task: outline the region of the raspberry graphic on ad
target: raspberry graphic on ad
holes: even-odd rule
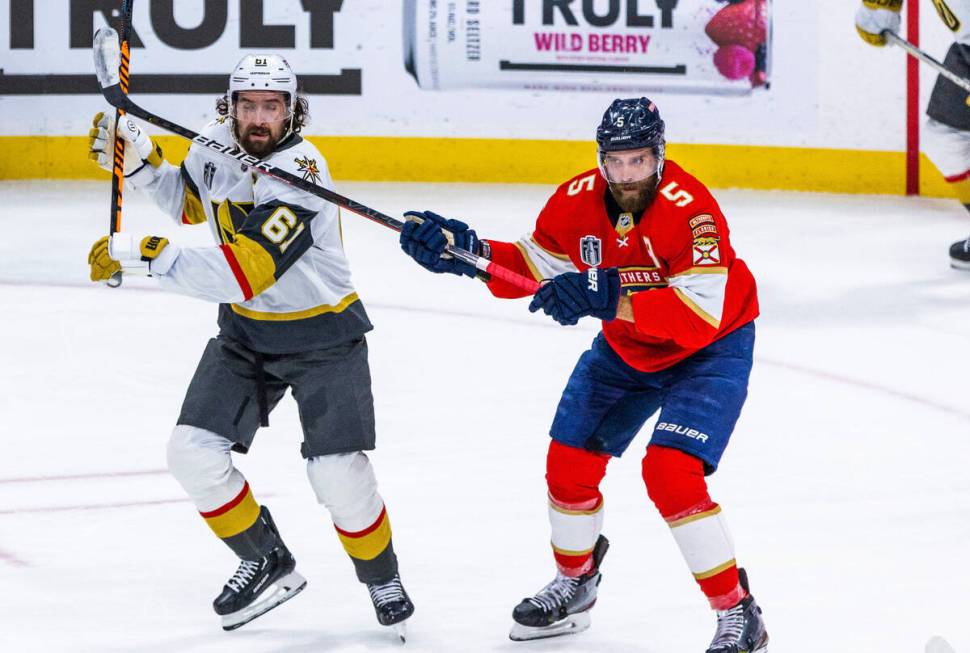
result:
[[[766,78],[767,0],[729,0],[728,4],[718,11],[711,19],[705,28],[705,33],[719,47],[714,56],[714,63],[721,75],[732,80],[748,77],[753,87],[765,84]]]

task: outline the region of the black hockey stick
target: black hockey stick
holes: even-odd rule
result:
[[[124,174],[125,141],[115,133],[111,135],[115,142],[113,162],[113,170],[110,205],[109,210],[109,237],[121,230]],[[131,31],[133,0],[123,0],[121,10],[121,22],[119,76],[119,91],[126,96],[128,91],[130,51],[129,42]],[[108,279],[107,286],[114,289],[122,285],[122,274],[119,270]],[[116,106],[115,119],[113,124],[115,131],[119,122],[124,115],[124,111]],[[96,48],[95,53],[95,62],[97,67],[99,58]]]
[[[224,145],[156,115],[140,107],[131,100],[122,87],[118,73],[112,74],[117,68],[119,55],[104,49],[99,53],[103,60],[96,67],[103,95],[112,106],[158,127],[188,139],[201,146],[248,166],[255,173],[267,176],[316,196],[400,233],[404,223],[396,219],[272,165],[268,164],[238,148]],[[454,257],[490,275],[531,293],[538,291],[539,284],[534,280],[465,250],[449,244],[446,251]],[[102,38],[102,43],[109,44],[113,41],[109,38]],[[96,48],[96,58],[100,55]]]

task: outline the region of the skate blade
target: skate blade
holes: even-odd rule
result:
[[[406,620],[393,624],[392,627],[400,639],[402,643],[406,643],[407,633],[407,625],[406,627],[407,620]]]
[[[589,611],[570,615],[558,622],[549,626],[541,627],[532,627],[514,623],[509,635],[510,639],[514,641],[527,641],[554,637],[582,632],[589,628],[591,621]]]
[[[239,611],[222,616],[222,628],[226,631],[237,629],[285,602],[303,590],[308,582],[297,572],[292,572],[274,582],[253,603]]]

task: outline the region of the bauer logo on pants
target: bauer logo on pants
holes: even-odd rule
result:
[[[602,261],[602,255],[601,240],[597,237],[590,235],[583,237],[580,241],[580,246],[581,260],[591,267],[597,267]]]

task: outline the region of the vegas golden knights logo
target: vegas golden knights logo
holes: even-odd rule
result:
[[[941,19],[950,31],[956,32],[960,29],[961,25],[960,21],[946,3],[945,0],[932,0],[933,3]]]

